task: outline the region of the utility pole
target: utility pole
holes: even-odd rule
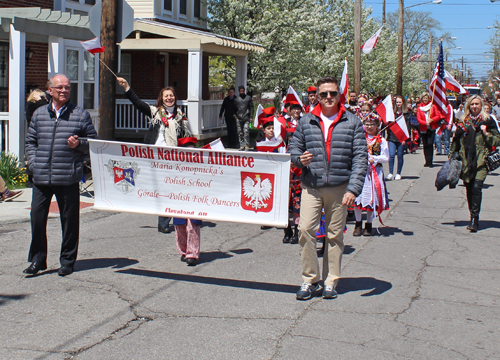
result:
[[[361,90],[360,81],[361,83],[361,63],[360,65],[361,59],[361,16],[362,0],[355,0],[355,8],[354,31],[355,35],[354,44],[354,91],[359,94]]]
[[[115,114],[116,90],[116,79],[112,73],[103,66],[100,66],[99,117],[98,134],[100,139],[110,140],[114,140]],[[101,60],[115,72],[117,68],[117,57],[118,53],[116,43],[116,36],[117,0],[102,0],[101,25],[101,45],[105,47],[104,53],[102,53]]]
[[[396,86],[397,84],[396,94],[403,95],[402,87],[403,85],[403,45],[404,23],[404,0],[399,0],[399,10],[398,33],[398,58],[397,73]]]
[[[383,4],[382,15],[383,24],[385,25],[386,21],[386,0],[383,0]]]
[[[429,56],[429,86],[433,75],[433,71],[432,56],[432,34],[431,32],[429,39]]]
[[[464,59],[462,55],[461,62],[461,82],[464,82],[465,75],[464,72]]]

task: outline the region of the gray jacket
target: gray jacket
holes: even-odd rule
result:
[[[317,116],[310,113],[301,118],[292,138],[288,151],[292,155],[291,160],[293,164],[302,169],[301,181],[303,185],[311,188],[332,187],[348,184],[347,191],[357,196],[361,193],[363,186],[367,169],[368,160],[366,140],[361,121],[354,115],[345,111],[333,128],[330,145],[330,162],[328,157],[325,139]],[[300,157],[306,150],[313,154],[312,162],[306,168],[301,164]]]
[[[250,119],[253,115],[253,108],[254,110],[252,98],[248,95],[243,99],[237,93],[235,100],[234,100],[236,107],[236,111],[235,118],[238,120],[249,121]]]
[[[497,105],[493,106],[492,111],[493,115],[495,115],[495,116],[500,122],[500,107],[497,103]]]
[[[33,114],[28,131],[26,142],[28,166],[33,175],[33,184],[43,186],[65,186],[77,183],[82,179],[84,154],[88,152],[88,141],[82,140],[77,148],[71,149],[66,142],[71,135],[77,135],[81,138],[96,138],[97,135],[88,112],[82,108],[68,102],[62,109],[59,119],[57,119],[51,101],[49,105],[38,108]]]

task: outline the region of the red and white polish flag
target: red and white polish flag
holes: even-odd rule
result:
[[[370,53],[376,45],[383,27],[383,25],[376,33],[361,46],[362,51],[366,54],[370,54]]]
[[[258,128],[259,124],[259,120],[262,115],[266,115],[263,112],[264,109],[260,103],[257,108],[254,120],[253,126],[254,128]]]
[[[389,127],[396,137],[398,138],[399,142],[401,142],[405,141],[410,138],[409,133],[404,115],[400,115],[396,120],[389,124]]]
[[[377,107],[375,110],[380,116],[386,126],[389,122],[393,122],[395,121],[393,108],[392,98],[393,97],[389,94]]]
[[[348,68],[348,66],[347,59],[345,59],[345,63],[339,88],[339,90],[343,97],[343,99],[341,99],[341,103],[342,103],[346,102],[347,98],[347,94],[349,90]]]
[[[304,106],[300,98],[296,92],[291,85],[290,85],[288,89],[285,101],[285,103],[298,104],[304,109]]]
[[[220,150],[225,150],[225,148],[220,138],[218,138],[210,143],[205,145],[202,147],[203,149]]]
[[[84,49],[88,51],[93,54],[100,53],[104,52],[105,47],[101,46],[100,41],[98,37],[97,37],[87,41],[80,42]]]
[[[445,83],[446,89],[460,94],[468,94],[467,90],[463,88],[460,84],[448,71],[444,70],[445,74],[444,79],[445,77]]]
[[[284,147],[285,145],[282,139],[277,139],[275,140],[269,140],[271,141],[266,140],[256,143],[256,150],[260,152],[276,152],[277,148]]]

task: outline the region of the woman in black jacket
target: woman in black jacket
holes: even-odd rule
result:
[[[132,90],[126,79],[117,77],[118,84],[124,88],[126,97],[131,101],[135,108],[145,115],[148,119],[150,126],[143,142],[147,144],[162,146],[178,146],[177,139],[191,136],[188,126],[188,121],[185,115],[177,105],[177,98],[174,88],[168,87],[161,89],[156,102],[154,106],[148,104],[140,99]],[[164,233],[170,233],[170,217],[159,217],[158,222],[158,231]]]

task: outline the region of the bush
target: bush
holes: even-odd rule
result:
[[[2,152],[0,155],[0,175],[3,179],[9,188],[18,188],[25,187],[28,180],[28,176],[26,173],[26,169],[22,168],[17,156],[11,153]]]

